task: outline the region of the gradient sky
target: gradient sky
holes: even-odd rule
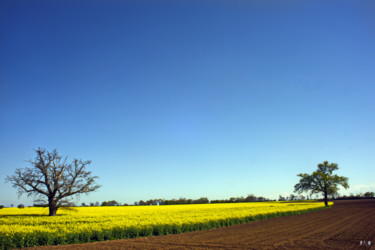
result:
[[[19,200],[15,189],[4,179],[18,168],[29,166],[25,161],[35,157],[34,148],[57,149],[60,155],[92,161],[90,167],[102,188],[76,202],[116,200],[122,203],[153,198],[200,198],[219,199],[251,194],[273,198],[292,193],[298,173],[315,171],[317,164],[326,160],[340,164],[338,174],[348,177],[351,188],[341,194],[375,191],[375,1],[66,1],[35,1],[1,0],[0,8],[0,205],[32,204],[33,199],[22,196]]]

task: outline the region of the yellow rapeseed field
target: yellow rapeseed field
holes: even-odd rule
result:
[[[187,205],[141,206],[88,207],[78,207],[68,210],[59,208],[57,216],[52,217],[48,216],[48,208],[33,207],[21,209],[17,208],[5,208],[0,210],[0,247],[4,249],[37,245],[66,244],[102,240],[177,233],[230,225],[279,216],[296,214],[324,208],[324,203],[318,202],[291,203],[271,202],[253,202],[250,203],[207,204]]]

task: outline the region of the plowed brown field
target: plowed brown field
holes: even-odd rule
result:
[[[137,249],[205,249],[209,248],[228,249],[288,249],[292,248],[299,249],[375,249],[375,200],[358,200],[356,201],[336,201],[332,208],[306,214],[276,218],[267,220],[253,222],[245,224],[205,231],[199,231],[174,235],[158,236],[152,237],[81,244],[61,246],[40,247],[30,248],[31,249]],[[372,246],[365,246],[364,241],[371,242]]]

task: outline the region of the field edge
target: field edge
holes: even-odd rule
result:
[[[204,223],[200,223],[176,225],[177,224],[153,225],[143,228],[129,227],[123,228],[117,227],[110,229],[99,231],[85,231],[78,233],[74,233],[63,235],[52,235],[48,233],[39,232],[23,235],[19,233],[14,234],[12,238],[8,237],[4,234],[0,233],[0,245],[1,249],[9,249],[41,246],[64,245],[99,242],[104,241],[135,238],[176,234],[225,227],[257,221],[280,217],[304,214],[327,209],[332,207],[333,203],[327,207],[326,206],[315,208],[311,208],[295,211],[280,212],[264,214],[260,214],[253,216],[249,216],[241,218],[234,218],[208,221]]]

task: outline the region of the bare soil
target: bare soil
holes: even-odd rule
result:
[[[36,247],[30,249],[103,249],[206,249],[210,248],[225,249],[362,249],[375,249],[375,199],[371,200],[337,201],[332,208],[306,214],[282,217],[222,228],[204,231],[198,231],[173,235],[160,236],[121,240],[60,246]],[[372,246],[367,246],[370,240]]]

